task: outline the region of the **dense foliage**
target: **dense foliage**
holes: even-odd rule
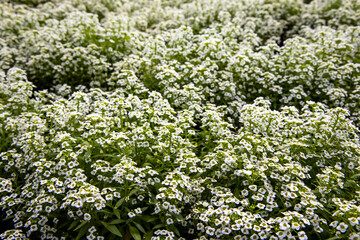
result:
[[[1,239],[153,239],[273,239],[360,239],[360,2],[356,0],[154,0],[0,0],[0,202],[1,216],[11,226],[0,233]]]

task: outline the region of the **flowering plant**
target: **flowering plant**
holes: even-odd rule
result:
[[[0,215],[8,227],[0,233],[1,239],[197,239],[360,239],[360,124],[360,82],[359,41],[360,5],[355,1],[246,0],[154,1],[81,0],[69,1],[19,0],[15,2],[2,1],[0,15],[0,174]]]

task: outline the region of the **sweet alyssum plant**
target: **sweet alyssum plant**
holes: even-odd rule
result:
[[[1,216],[12,226],[0,232],[2,239],[210,239],[360,239],[360,205],[359,76],[359,47],[360,3],[352,0],[309,1],[291,0],[154,1],[80,0],[19,0],[1,1],[0,22],[0,199]]]
[[[165,238],[198,239],[270,239],[287,237],[300,239],[337,236],[343,238],[356,238],[359,230],[359,187],[358,180],[360,153],[358,130],[347,118],[348,112],[340,108],[329,109],[323,104],[307,102],[300,111],[293,107],[285,107],[280,111],[271,110],[269,101],[259,98],[253,104],[245,105],[240,112],[239,120],[241,127],[235,127],[224,119],[224,110],[213,105],[195,105],[185,110],[175,111],[159,93],[149,91],[146,97],[140,98],[127,91],[104,91],[93,88],[89,93],[75,92],[68,98],[51,99],[43,92],[36,92],[21,69],[11,69],[1,80],[1,95],[6,101],[1,105],[2,135],[11,139],[11,148],[1,153],[1,205],[7,216],[13,220],[15,229],[4,232],[3,238],[14,236],[22,230],[28,237],[108,239],[112,237],[161,239]]]

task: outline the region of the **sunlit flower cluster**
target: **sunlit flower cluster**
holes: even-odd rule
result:
[[[18,0],[0,2],[0,216],[9,227],[0,232],[1,239],[136,239],[182,239],[204,240],[209,239],[360,239],[360,61],[360,5],[357,1],[243,0],[154,0]]]

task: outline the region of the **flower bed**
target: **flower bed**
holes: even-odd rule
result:
[[[11,227],[0,232],[2,239],[185,239],[360,239],[360,143],[359,139],[360,113],[360,4],[356,1],[244,0],[154,1],[86,0],[66,1],[19,0],[1,3],[0,22],[0,161],[0,203],[2,219],[10,221]]]

